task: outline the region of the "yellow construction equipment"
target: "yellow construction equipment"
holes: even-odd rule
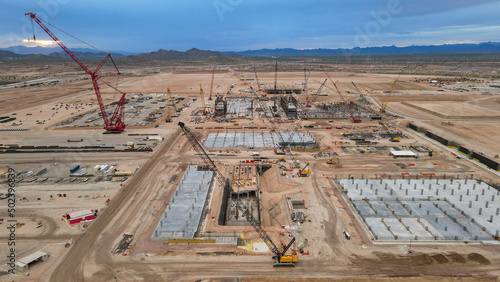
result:
[[[309,165],[309,163],[307,163],[301,170],[299,167],[299,170],[297,174],[298,176],[302,177],[306,177],[310,175],[311,173],[311,169],[307,169],[306,171],[306,169]]]
[[[382,106],[380,111],[385,113],[386,112],[386,108],[390,99],[395,86],[401,75],[403,74],[404,70],[402,70],[398,77],[396,79],[393,83],[390,91],[385,101]]]
[[[200,93],[201,99],[203,110],[203,115],[206,115],[207,114],[206,109],[204,97],[204,95],[203,89],[200,83]]]
[[[386,124],[386,117],[384,117],[384,115],[377,114],[373,108],[368,104],[367,103],[367,108],[376,116],[380,116],[381,121],[379,123],[387,133],[391,137],[389,137],[391,142],[400,142],[402,137],[397,134],[393,134],[389,129]],[[353,85],[357,91],[360,96],[363,97],[363,95],[359,89],[353,81],[352,83]],[[378,129],[374,129],[374,132],[378,131]],[[395,82],[400,78],[398,76],[398,78]]]
[[[278,158],[277,162],[285,162],[286,161],[285,158]]]
[[[339,158],[337,157],[333,158],[332,158],[326,161],[328,162],[325,163],[330,164],[336,164],[340,163]]]

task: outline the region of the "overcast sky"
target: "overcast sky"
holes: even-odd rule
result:
[[[237,51],[266,48],[318,48],[361,47],[394,45],[398,46],[495,41],[500,41],[500,1],[486,0],[341,0],[310,0],[306,1],[282,0],[226,0],[152,1],[106,0],[102,1],[86,0],[36,0],[12,1],[2,0],[0,4],[0,47],[34,43],[22,42],[32,36],[31,20],[23,14],[30,11],[55,26],[103,50],[142,52],[170,49],[183,51],[192,48],[226,51]],[[52,28],[51,29],[68,47],[86,47],[77,41]],[[35,23],[35,32],[38,40],[50,39]]]

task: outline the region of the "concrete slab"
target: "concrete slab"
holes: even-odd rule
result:
[[[467,179],[338,179],[339,186],[346,194],[357,211],[364,219],[367,226],[379,240],[393,240],[397,238],[420,240],[490,240],[500,235],[500,192],[482,181]]]
[[[198,171],[198,166],[189,166],[186,171],[172,198],[166,208],[150,240],[161,241],[172,239],[192,239],[197,231],[203,211],[206,207],[207,197],[210,188],[213,184],[213,171]]]

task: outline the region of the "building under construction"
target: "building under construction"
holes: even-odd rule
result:
[[[286,116],[290,119],[296,119],[298,116],[298,103],[295,97],[291,96],[292,95],[288,95],[280,98],[280,103],[282,108],[286,114]]]
[[[265,93],[268,94],[302,94],[303,89],[299,86],[288,85],[286,86],[280,86],[275,88],[272,86],[266,86],[265,89]]]
[[[219,117],[220,116],[224,117],[226,115],[227,109],[227,101],[221,96],[217,96],[215,103],[215,111],[214,113],[215,117]]]

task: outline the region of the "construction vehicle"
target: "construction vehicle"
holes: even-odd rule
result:
[[[401,140],[401,136],[391,133],[388,127],[387,126],[383,116],[381,114],[380,117],[381,119],[379,123],[390,137],[389,136],[391,142],[400,142]],[[352,83],[353,85],[356,90],[360,96],[360,97],[364,97],[364,96],[361,92],[357,86],[353,81]],[[371,107],[369,103],[366,106],[374,115],[378,115],[378,113]]]
[[[281,250],[280,251],[263,228],[260,223],[248,210],[244,208],[240,199],[236,196],[235,200],[235,204],[238,210],[242,212],[247,220],[265,243],[273,254],[273,259],[275,260],[274,267],[285,266],[294,267],[296,262],[298,262],[298,254],[294,249],[289,256],[286,253],[295,241],[295,237],[292,238],[288,245]],[[186,137],[207,167],[213,171],[216,179],[224,189],[230,189],[231,193],[233,192],[229,180],[221,173],[196,136],[186,127],[184,123],[180,122],[178,124]]]
[[[299,170],[297,174],[300,177],[306,177],[310,175],[311,173],[311,169],[307,169],[306,171],[306,169],[309,165],[309,163],[307,163],[301,170],[299,167]]]
[[[133,149],[134,147],[134,142],[133,141],[129,141],[127,142],[127,146],[129,149]]]
[[[277,162],[286,162],[285,158],[279,158],[278,157]]]
[[[362,121],[362,120],[354,116],[342,94],[338,88],[336,84],[332,79],[325,69],[324,69],[322,65],[321,67],[334,86],[341,99],[341,100],[345,106],[345,107],[347,111],[351,117],[354,123],[361,123]]]
[[[203,111],[203,115],[206,115],[207,113],[205,103],[204,96],[204,92],[202,87],[200,83],[200,93],[202,105]]]
[[[385,113],[388,103],[390,100],[392,93],[397,82],[403,73],[404,71],[403,69],[397,78],[396,78],[391,87],[391,89],[387,97],[380,110],[381,112]]]
[[[104,77],[113,76],[121,75],[109,52],[99,64],[93,72],[79,59],[47,28],[43,22],[59,30],[61,30],[47,22],[43,21],[36,16],[36,14],[29,12],[24,15],[27,15],[43,29],[53,40],[56,43],[91,77],[93,86],[99,105],[102,117],[104,121],[106,133],[120,133],[125,129],[124,114],[125,94],[106,82],[100,79]],[[98,81],[103,82],[111,88],[122,94],[112,115],[111,118],[109,118],[100,93],[100,88]],[[117,72],[109,73],[104,73],[100,74],[98,73],[105,64],[109,58]],[[80,40],[80,41],[101,52],[106,53],[84,42]],[[35,35],[33,32],[33,38],[35,41]]]
[[[325,163],[330,164],[336,164],[340,163],[339,158],[337,157],[333,158],[332,158],[326,161],[328,162]]]

